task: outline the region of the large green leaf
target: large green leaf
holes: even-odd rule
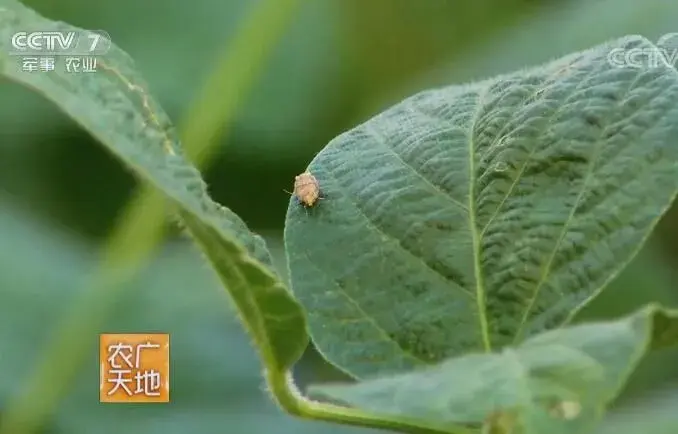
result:
[[[444,362],[436,366],[396,376],[365,381],[354,385],[316,386],[311,392],[386,416],[411,417],[427,422],[481,424],[494,429],[500,424],[512,427],[505,431],[517,434],[562,433],[587,433],[599,419],[608,403],[616,396],[643,355],[649,348],[678,344],[678,311],[664,311],[653,304],[622,320],[573,326],[550,331],[528,339],[520,347],[504,349],[501,353],[468,355]]]
[[[655,46],[642,37],[626,37],[537,67],[472,84],[431,90],[417,94],[331,141],[308,166],[320,183],[324,199],[308,213],[293,199],[288,210],[285,239],[293,291],[308,311],[311,334],[320,351],[332,362],[357,378],[407,370],[471,351],[495,349],[566,322],[600,291],[635,254],[675,196],[678,185],[678,76],[672,67],[615,68],[606,59],[612,49],[652,50]]]
[[[168,117],[149,95],[146,84],[135,70],[132,60],[121,50],[113,45],[107,54],[98,58],[96,73],[69,73],[58,62],[55,70],[48,73],[27,73],[20,69],[20,58],[9,56],[11,35],[16,32],[34,29],[45,30],[81,30],[67,24],[48,20],[13,0],[0,0],[0,74],[37,91],[53,102],[94,136],[110,151],[142,178],[163,192],[177,207],[189,231],[203,248],[242,314],[243,323],[251,333],[268,368],[283,371],[290,367],[299,357],[307,344],[304,315],[302,309],[280,282],[273,268],[270,255],[261,237],[253,234],[235,214],[211,200],[199,172],[185,160]],[[288,339],[277,340],[283,333]]]

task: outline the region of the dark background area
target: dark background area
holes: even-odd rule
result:
[[[153,95],[181,130],[215,69],[221,86],[207,90],[234,104],[219,119],[220,130],[213,135],[214,154],[200,165],[214,199],[238,213],[254,231],[264,234],[284,272],[282,230],[293,179],[330,139],[418,90],[479,79],[535,64],[627,34],[641,34],[652,40],[678,29],[678,3],[673,0],[479,0],[475,1],[411,0],[226,1],[120,0],[113,2],[31,0],[24,2],[46,17],[90,29],[101,29],[134,58]],[[136,178],[91,137],[41,97],[0,78],[0,409],[8,408],[16,394],[24,390],[58,324],[68,315],[76,297],[87,290],[87,279],[116,225],[126,218],[122,211],[138,186]],[[149,264],[119,292],[105,327],[83,335],[94,344],[100,331],[162,330],[172,334],[172,403],[167,405],[105,405],[97,403],[97,352],[94,347],[46,423],[46,431],[58,433],[117,433],[122,425],[129,432],[162,433],[356,433],[363,430],[295,420],[277,410],[264,391],[258,360],[212,272],[177,229],[173,227]],[[674,205],[639,256],[579,318],[612,318],[653,299],[677,306],[678,227]],[[678,351],[666,351],[649,356],[635,375],[619,403],[628,404],[659,387],[678,387]],[[341,378],[311,350],[297,369],[301,384]],[[277,29],[256,18],[261,10],[287,17]],[[128,242],[128,252],[145,248]],[[221,61],[231,66],[219,70]]]

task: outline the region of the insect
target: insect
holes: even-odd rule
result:
[[[319,199],[323,199],[320,190],[319,183],[315,177],[309,172],[307,171],[299,175],[295,176],[294,188],[294,192],[288,194],[293,194],[302,205],[307,208],[313,207]]]

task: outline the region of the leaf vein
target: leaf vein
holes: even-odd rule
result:
[[[365,124],[365,130],[368,131],[377,144],[381,145],[385,149],[412,173],[432,188],[436,192],[452,202],[453,204],[467,212],[470,210],[460,201],[453,197],[440,186],[435,184],[421,173],[413,166],[404,159],[393,147],[389,146],[388,141],[384,138],[382,134],[378,133],[372,125],[368,123],[369,124]],[[436,132],[430,135],[437,135],[441,132]],[[418,141],[427,136],[417,138]],[[452,131],[453,129],[448,130]]]
[[[483,108],[483,102],[486,95],[489,91],[489,87],[485,87],[478,92],[475,110],[470,120],[468,136],[468,155],[469,161],[468,165],[469,187],[468,201],[469,217],[469,227],[472,235],[473,259],[476,290],[476,301],[483,345],[485,351],[489,352],[492,348],[486,309],[485,291],[481,266],[479,233],[476,226],[475,193],[475,129]]]
[[[383,337],[383,342],[391,342],[397,346],[402,352],[406,356],[414,360],[418,364],[430,364],[426,361],[405,348],[396,340],[392,338],[386,330],[386,329],[381,326],[374,317],[368,315],[366,311],[361,306],[359,302],[346,291],[336,278],[332,277],[330,279],[338,290],[337,292],[343,296],[351,306],[352,306],[363,316],[365,321],[373,325],[374,329]],[[311,259],[307,252],[303,253],[309,263],[326,276],[331,276],[315,262]],[[314,315],[313,310],[309,311],[309,315]],[[340,317],[339,319],[343,321]]]
[[[576,211],[580,204],[582,199],[593,176],[604,142],[603,138],[610,125],[609,123],[600,129],[599,136],[595,143],[594,154],[589,163],[588,169],[579,192],[561,232],[549,257],[546,263],[544,271],[536,286],[533,294],[526,308],[514,338],[514,344],[521,338],[527,321],[543,286],[550,274],[552,265],[570,226],[574,220]],[[624,97],[627,96],[642,74],[638,74],[629,84],[624,93]],[[588,75],[589,77],[598,72],[599,68],[592,68]],[[618,106],[624,98],[620,98],[616,105]],[[575,93],[580,84],[572,91]]]
[[[435,269],[421,257],[416,255],[401,242],[401,240],[387,232],[382,228],[376,224],[376,222],[369,217],[359,203],[348,194],[345,189],[340,188],[338,180],[330,170],[327,171],[328,175],[332,178],[337,189],[340,190],[344,199],[350,203],[366,223],[366,227],[379,234],[384,236],[395,243],[401,251],[405,252],[409,257],[413,258],[428,270],[441,279],[446,284],[453,283],[466,295],[474,299],[474,294],[461,283],[449,279]]]

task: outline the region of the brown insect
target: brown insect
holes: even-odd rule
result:
[[[288,194],[293,194],[302,205],[307,208],[313,207],[319,199],[324,199],[321,196],[319,183],[315,177],[309,172],[307,171],[299,175],[295,176],[294,188],[294,192]]]

